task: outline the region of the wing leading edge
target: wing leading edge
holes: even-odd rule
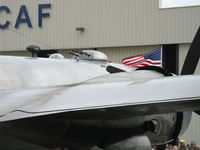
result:
[[[88,117],[95,115],[111,116],[115,114],[126,115],[134,115],[149,114],[184,111],[199,110],[200,106],[200,75],[192,75],[173,77],[169,77],[153,79],[145,79],[133,80],[132,74],[121,73],[113,80],[108,82],[107,79],[110,76],[89,81],[79,85],[66,86],[49,88],[36,88],[30,89],[8,90],[0,91],[0,100],[2,105],[0,105],[0,122],[5,121],[31,117],[61,113],[76,114],[83,115],[86,113]],[[125,74],[126,76],[126,80],[120,80]]]

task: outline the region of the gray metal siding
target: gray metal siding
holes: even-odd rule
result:
[[[200,116],[198,114],[194,113],[192,114],[192,118],[188,128],[184,134],[180,137],[180,139],[184,139],[188,145],[189,144],[190,144],[191,141],[194,141],[198,144],[196,145],[200,145]]]
[[[150,46],[143,46],[129,47],[125,47],[109,48],[103,48],[97,49],[105,53],[108,57],[110,61],[114,62],[121,63],[121,60],[126,57],[142,54],[144,54],[148,52],[150,50],[160,47],[160,45],[154,45]]]
[[[4,51],[19,50],[24,50],[26,46],[33,44],[39,45],[43,49],[60,49],[83,48],[134,46],[149,45],[155,45],[171,43],[190,43],[200,23],[200,7],[175,8],[171,9],[159,9],[159,0],[81,0],[36,0],[38,1],[32,0],[0,0],[0,5],[8,6],[12,12],[11,14],[1,13],[2,20],[4,21],[8,19],[11,21],[10,27],[0,31],[0,50]],[[25,23],[21,24],[19,28],[15,30],[14,26],[21,4],[26,5],[34,28],[28,28]],[[49,12],[52,16],[43,19],[43,27],[41,28],[37,27],[37,10],[38,4],[43,4],[45,3],[51,3],[52,7],[53,8],[44,10],[45,12]],[[83,27],[86,29],[83,33],[76,31],[76,27]]]
[[[29,52],[25,51],[0,51],[0,55],[4,55],[13,56],[29,56],[30,58],[31,54]]]

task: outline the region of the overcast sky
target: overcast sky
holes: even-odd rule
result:
[[[162,6],[165,7],[178,7],[187,6],[191,6],[200,5],[200,0],[162,0]]]

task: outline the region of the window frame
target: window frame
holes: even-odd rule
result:
[[[188,0],[159,0],[159,7],[160,9],[167,8],[176,8],[185,7],[189,7],[200,6],[200,0],[195,0],[195,3],[194,0],[193,0],[192,4],[191,1]],[[175,4],[170,4],[170,2],[168,1],[177,1],[177,3]],[[162,2],[165,1],[164,3]],[[180,4],[181,3],[183,4]]]

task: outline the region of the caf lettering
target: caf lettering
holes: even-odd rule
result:
[[[20,24],[25,23],[30,28],[32,28],[32,25],[30,17],[26,6],[25,5],[21,5],[20,9],[19,10],[15,24],[14,28],[19,28],[20,26]],[[51,8],[51,4],[39,4],[38,7],[38,27],[42,27],[43,25],[43,18],[47,18],[50,17],[50,13],[44,13],[43,11],[44,9],[48,9]],[[4,13],[10,14],[11,12],[10,8],[6,6],[0,6],[0,16],[3,12]],[[4,20],[6,21],[1,21],[0,24],[0,29],[5,29],[9,27],[10,23],[10,21],[8,20]]]

